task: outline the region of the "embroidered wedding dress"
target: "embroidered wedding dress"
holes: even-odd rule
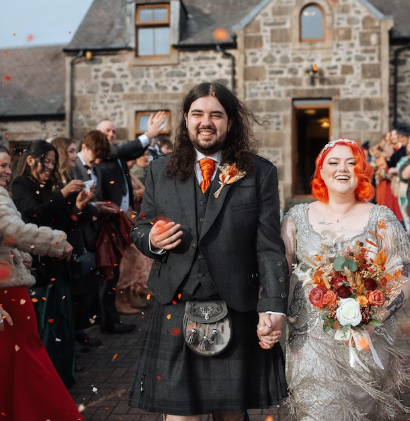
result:
[[[288,317],[286,370],[290,393],[289,404],[293,417],[299,421],[369,421],[393,419],[395,415],[405,411],[396,394],[399,388],[407,382],[408,378],[405,368],[407,354],[394,346],[395,333],[394,317],[387,319],[383,325],[377,328],[372,337],[372,342],[385,369],[378,368],[369,350],[360,352],[359,358],[370,371],[367,372],[357,364],[353,369],[349,362],[349,349],[343,341],[335,341],[333,329],[325,333],[320,312],[311,305],[308,298],[313,285],[302,287],[302,280],[298,279],[294,287]],[[302,204],[292,208],[285,217],[282,224],[282,236],[286,244],[287,254],[293,261],[289,262],[300,264],[300,271],[307,271],[310,266],[306,257],[313,258],[317,254],[323,254],[322,244],[326,245],[330,251],[336,254],[359,241],[369,246],[367,238],[385,250],[389,261],[402,270],[404,276],[408,275],[410,256],[409,244],[407,236],[394,214],[385,206],[375,206],[371,209],[367,226],[359,230],[339,229],[341,224],[322,222],[323,231],[314,230],[308,219],[309,204]],[[396,301],[400,301],[402,294]]]

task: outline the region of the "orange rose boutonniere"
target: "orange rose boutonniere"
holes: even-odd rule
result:
[[[236,164],[234,163],[232,164],[224,164],[223,166],[219,167],[221,172],[219,176],[221,186],[214,194],[214,198],[218,198],[222,190],[225,185],[232,184],[244,177],[246,175],[246,171],[240,171],[236,168]]]

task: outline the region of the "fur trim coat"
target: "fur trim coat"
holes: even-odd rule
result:
[[[29,223],[24,223],[17,209],[8,192],[5,188],[0,187],[0,264],[10,264],[11,268],[11,276],[7,276],[7,279],[0,279],[0,288],[23,286],[31,286],[35,283],[35,279],[25,267],[22,259],[27,258],[31,259],[30,253],[38,255],[48,255],[52,257],[59,257],[63,254],[66,241],[66,235],[63,231],[55,230],[45,226],[39,227],[37,225]]]

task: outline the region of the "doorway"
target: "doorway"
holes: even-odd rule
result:
[[[293,196],[311,196],[311,182],[315,167],[315,160],[324,145],[330,141],[331,125],[331,100],[326,99],[317,100],[293,100],[293,139],[292,152],[293,158],[292,162]]]

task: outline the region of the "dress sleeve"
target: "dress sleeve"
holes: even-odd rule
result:
[[[281,225],[281,236],[284,242],[286,249],[286,257],[289,268],[289,273],[292,273],[292,264],[296,262],[296,229],[295,224],[293,221],[290,213],[287,213],[283,219]]]

